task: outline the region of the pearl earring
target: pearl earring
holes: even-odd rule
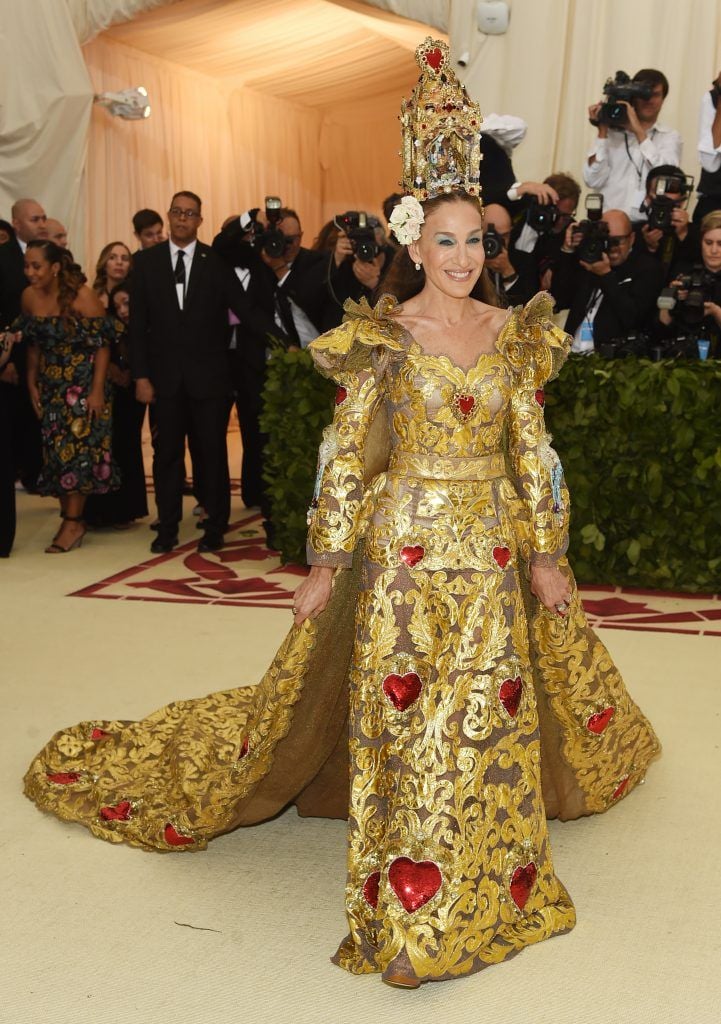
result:
[[[420,271],[422,266],[423,265],[419,262],[417,262],[416,261],[415,266],[416,271]]]

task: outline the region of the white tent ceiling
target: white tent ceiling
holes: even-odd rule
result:
[[[326,107],[396,91],[400,97],[417,75],[413,54],[418,43],[429,31],[429,27],[356,0],[175,0],[108,29],[107,36],[136,49],[219,79],[230,89],[242,87],[312,107]]]

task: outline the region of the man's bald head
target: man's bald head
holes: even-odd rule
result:
[[[608,226],[610,245],[608,252],[609,261],[612,267],[616,267],[626,260],[632,248],[634,238],[631,220],[625,212],[617,209],[605,211],[602,218]]]
[[[48,236],[51,241],[63,248],[67,248],[68,240],[67,229],[59,220],[52,218],[47,218],[47,226]]]
[[[44,209],[35,199],[19,199],[14,203],[11,211],[12,223],[18,238],[24,242],[28,242],[35,239],[48,239],[47,219]]]
[[[618,209],[612,209],[604,212],[602,219],[609,225],[609,233],[613,236],[625,235],[631,232],[632,226],[629,216],[623,211]]]
[[[511,232],[512,224],[511,218],[507,209],[503,206],[499,204],[490,204],[484,208],[484,224],[487,229],[491,224],[499,234],[506,235]]]

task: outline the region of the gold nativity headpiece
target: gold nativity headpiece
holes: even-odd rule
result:
[[[480,127],[482,120],[479,105],[471,101],[465,88],[458,80],[449,63],[449,49],[447,43],[427,37],[416,50],[416,60],[421,69],[421,76],[409,100],[403,100],[401,110],[403,175],[401,185],[406,193],[421,201],[456,190],[463,190],[472,195],[480,197]]]

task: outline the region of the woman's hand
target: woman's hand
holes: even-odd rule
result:
[[[548,610],[563,617],[568,613],[568,606],[571,596],[571,588],[568,581],[558,568],[547,566],[531,566],[531,591]]]
[[[99,417],[102,413],[106,405],[104,391],[105,390],[93,388],[90,392],[86,401],[87,412],[89,417]]]
[[[294,614],[294,625],[299,626],[308,618],[314,619],[326,608],[331,594],[332,580],[335,571],[334,567],[312,566],[309,575],[298,588],[295,593],[293,610]]]
[[[29,384],[28,389],[33,411],[39,420],[42,418],[42,407],[39,390],[36,386]]]

